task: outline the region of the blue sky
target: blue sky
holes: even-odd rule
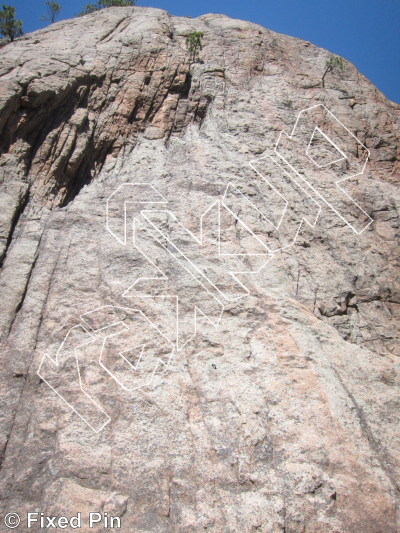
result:
[[[232,17],[251,21],[277,32],[298,37],[311,42],[349,60],[391,100],[400,103],[400,0],[246,0],[139,0],[138,5],[156,7],[167,10],[172,15],[196,17],[208,13],[222,13]],[[45,0],[3,0],[4,4],[15,6],[17,18],[22,19],[25,33],[46,26],[39,19],[46,11]],[[86,4],[89,0],[57,0],[62,7],[59,19],[70,18]]]

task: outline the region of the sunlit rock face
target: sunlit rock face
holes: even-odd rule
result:
[[[257,25],[212,14],[195,19],[172,17],[162,10],[136,7],[110,9],[51,25],[0,48],[0,184],[1,486],[2,517],[13,511],[22,516],[20,530],[27,531],[26,512],[71,517],[82,512],[82,531],[89,531],[89,512],[104,514],[120,517],[123,532],[394,533],[400,528],[397,510],[400,481],[399,369],[400,303],[399,276],[399,167],[400,107],[390,102],[349,63],[322,78],[330,53],[298,39],[276,34]],[[202,50],[189,54],[186,35],[202,31]]]

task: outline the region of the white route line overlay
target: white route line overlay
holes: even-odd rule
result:
[[[296,184],[306,195],[310,196],[300,184],[305,182],[319,198],[323,200],[356,234],[360,235],[374,220],[370,217],[339,184],[363,173],[371,153],[350,130],[322,104],[318,104],[303,110],[299,113],[291,135],[281,131],[274,150],[275,154],[288,165],[298,179],[300,183],[288,174],[275,159],[271,158]],[[345,177],[334,182],[339,188],[364,214],[370,222],[359,232],[292,166],[278,150],[279,144],[283,134],[290,140],[295,136],[297,126],[302,114],[318,107],[322,108],[366,150],[367,156],[361,170],[354,174]],[[87,329],[88,324],[84,318],[88,313],[79,316],[86,326],[82,324],[75,326],[69,330],[56,355],[55,360],[45,353],[37,372],[41,379],[97,434],[110,422],[111,418],[91,397],[83,388],[82,383],[77,353],[77,349],[94,342],[95,338]],[[46,379],[41,372],[44,361],[49,361],[61,371],[58,359],[59,354],[71,332],[80,326],[91,339],[74,347],[74,351],[79,380],[79,386],[82,392],[107,420],[98,428],[94,428]],[[106,216],[106,228],[122,245],[126,245],[127,229],[127,204],[168,204],[167,200],[151,183],[136,183],[126,182],[119,186],[107,199]],[[256,271],[242,271],[238,272],[228,271],[249,295],[249,291],[234,274],[258,274],[277,252],[294,245],[304,221],[311,227],[315,227],[321,211],[321,206],[314,201],[319,207],[318,213],[312,224],[303,217],[292,243],[282,248],[272,252],[236,214],[226,205],[225,200],[229,187],[233,188],[251,207],[257,211],[273,226],[275,230],[279,230],[286,213],[289,201],[281,194],[273,186],[253,165],[255,161],[248,163],[257,173],[286,203],[280,219],[276,226],[244,195],[229,181],[222,199],[218,200],[203,213],[200,218],[200,240],[182,225],[171,211],[165,211],[170,215],[185,229],[198,244],[203,245],[203,218],[209,210],[217,204],[218,208],[218,256],[264,256],[264,254],[221,254],[220,225],[220,210],[222,205],[266,250],[265,257],[269,259]],[[331,165],[347,158],[344,152],[316,125],[304,154],[320,169]],[[157,199],[149,200],[146,194],[133,201],[125,200],[123,206],[123,236],[122,240],[109,225],[109,202],[122,188],[141,187],[145,192],[148,187]],[[308,153],[312,143],[314,136],[317,130],[343,157],[320,166]],[[222,311],[216,322],[212,321],[195,305],[195,330],[193,336],[180,348],[178,343],[179,325],[179,295],[149,296],[147,298],[170,298],[176,300],[177,325],[177,335],[176,348],[178,352],[197,334],[197,310],[216,328],[220,321],[224,307],[222,303],[208,289],[204,287],[222,306]],[[136,369],[142,357],[145,344],[124,350],[118,353],[132,368]],[[175,248],[184,259],[216,289],[218,290],[205,273],[189,260],[183,252],[146,217],[146,210],[140,210],[140,214],[153,228]],[[124,352],[142,347],[136,368],[124,357]],[[128,297],[127,293],[138,281],[147,279],[152,280],[165,279],[166,277],[136,244],[134,239],[134,245],[161,274],[159,278],[139,278],[126,290],[123,296]],[[101,361],[105,340],[104,339],[98,363],[124,390],[128,390]],[[155,329],[172,344],[159,328],[140,310],[140,309],[120,308],[139,312],[151,325]],[[121,320],[97,330],[91,330],[97,333],[120,323],[129,330]],[[161,363],[167,368],[175,351],[173,349],[167,364]],[[150,384],[154,378],[155,368],[151,376]],[[192,273],[179,261],[181,265],[194,277]],[[175,255],[163,246],[175,259]],[[97,311],[109,306],[105,306],[93,310]],[[135,218],[133,224],[140,222]],[[153,235],[152,237],[162,245]]]
[[[65,338],[57,352],[55,360],[47,354],[44,354],[38,369],[37,373],[42,380],[75,412],[95,433],[99,433],[111,420],[109,416],[100,405],[96,403],[93,399],[83,388],[76,349],[80,347],[94,342],[95,338],[81,325],[76,325],[71,328],[66,335]],[[58,357],[59,353],[62,349],[65,342],[72,330],[81,327],[93,339],[89,341],[79,345],[74,348],[75,356],[79,379],[79,385],[81,390],[87,397],[97,408],[97,409],[103,413],[108,420],[98,429],[94,428],[89,421],[76,410],[54,387],[49,383],[41,372],[42,366],[46,359],[61,370],[59,366]]]
[[[366,146],[323,104],[317,104],[309,108],[303,109],[298,115],[294,126],[291,135],[288,135],[283,129],[280,133],[279,137],[275,146],[274,151],[291,169],[296,174],[298,178],[306,183],[313,191],[320,198],[335,212],[337,216],[347,224],[357,235],[361,235],[373,221],[373,219],[366,212],[339,184],[350,179],[363,174],[371,153]],[[278,150],[278,148],[282,135],[285,135],[288,139],[292,140],[295,134],[298,123],[302,115],[308,111],[319,107],[324,108],[326,112],[350,134],[362,148],[366,150],[367,156],[361,170],[353,174],[340,179],[335,183],[340,190],[362,211],[369,221],[367,225],[360,231],[357,231],[313,186],[307,179],[299,174],[299,173],[290,163]],[[336,162],[347,159],[347,157],[328,136],[317,127],[316,127],[307,147],[306,154],[309,159],[320,168],[331,165]],[[322,166],[318,165],[308,154],[311,143],[316,130],[318,130],[344,157],[341,158]]]
[[[316,126],[313,133],[312,137],[310,139],[306,152],[306,154],[315,165],[319,168],[324,168],[325,166],[329,166],[344,159],[347,159],[347,157],[342,151],[321,129]],[[329,162],[324,165],[319,165],[308,153],[315,135],[316,130],[317,131],[327,140],[327,141],[331,143],[334,147],[342,156],[341,158]]]
[[[159,277],[140,277],[130,286],[126,290],[122,295],[123,297],[132,298],[138,297],[143,299],[148,298],[154,299],[159,298],[163,299],[167,298],[176,300],[176,348],[177,352],[181,351],[197,334],[197,312],[201,313],[213,327],[217,328],[221,319],[225,306],[215,295],[211,293],[203,283],[195,277],[191,271],[180,261],[176,257],[166,246],[155,237],[151,236],[169,255],[179,263],[181,267],[189,273],[216,301],[221,307],[221,312],[214,323],[200,308],[195,305],[194,308],[194,334],[181,347],[179,344],[179,295],[161,295],[157,296],[147,295],[142,295],[138,296],[129,294],[129,291],[137,284],[144,280],[167,280],[168,278],[140,248],[136,245],[135,234],[134,230],[134,247],[146,258],[146,260],[160,272],[161,276]],[[167,239],[182,255],[190,264],[192,264],[186,257],[172,242]],[[143,225],[137,219],[133,219],[133,228],[135,229],[137,223],[138,224]],[[164,236],[147,218],[145,219],[163,236]],[[159,331],[156,325],[153,322],[153,326]]]
[[[257,173],[285,202],[285,206],[277,226],[267,217],[243,194],[230,182],[227,185],[222,200],[217,200],[200,215],[200,238],[198,238],[182,224],[172,212],[168,210],[157,211],[157,213],[165,213],[172,217],[180,227],[184,229],[197,244],[203,245],[203,218],[214,207],[218,207],[218,256],[238,256],[239,254],[221,254],[221,241],[220,208],[224,207],[259,243],[266,251],[265,256],[270,258],[261,267],[254,271],[245,270],[235,271],[231,270],[227,271],[244,290],[246,294],[230,298],[221,292],[204,270],[196,265],[168,236],[151,221],[148,214],[155,211],[140,210],[140,214],[152,228],[174,248],[178,255],[174,255],[153,236],[156,241],[180,263],[180,265],[193,275],[182,263],[183,259],[224,298],[229,301],[236,301],[249,294],[249,290],[235,274],[252,274],[259,273],[271,259],[272,255],[295,244],[304,222],[310,227],[315,227],[322,209],[321,207],[300,184],[304,182],[343,220],[358,234],[359,234],[345,218],[328,203],[324,197],[315,190],[279,152],[277,148],[282,134],[287,135],[283,130],[279,136],[274,152],[278,156],[278,160],[284,161],[300,180],[300,183],[284,169],[275,158],[268,156],[297,186],[305,195],[315,203],[318,208],[318,212],[312,223],[303,216],[290,243],[273,251],[257,236],[243,220],[230,209],[225,200],[227,193],[231,189],[249,206],[264,217],[278,232],[284,218],[290,202],[254,166],[255,161],[248,163]],[[126,207],[127,203],[146,204],[167,204],[166,198],[151,184],[127,182],[119,186],[107,200],[107,228],[122,244],[127,245]],[[124,200],[124,230],[123,239],[119,238],[110,228],[108,216],[109,200],[120,190],[125,187],[147,187],[151,188],[159,199],[155,201],[143,200]],[[347,158],[346,154],[317,126],[315,126],[305,151],[307,157],[321,169]],[[323,165],[317,164],[308,152],[316,132],[318,132],[337,150],[341,157]],[[319,107],[325,109],[328,114],[366,150],[368,154],[361,171],[337,181],[336,184],[363,173],[369,156],[369,150],[324,106],[320,104],[303,110],[299,113],[290,138],[294,135],[301,116],[305,112]],[[165,275],[160,272],[161,278],[150,278],[142,277],[137,280],[124,292],[123,296],[129,297],[129,292],[139,281],[165,279]],[[136,218],[133,223],[133,244],[155,268],[156,266],[136,244],[135,239],[135,222],[141,224]],[[177,336],[179,333],[179,313],[178,309],[179,299],[177,295],[164,296],[147,296],[150,297],[175,298],[177,303]],[[357,205],[360,209],[369,219],[369,225],[372,221],[368,214],[341,188],[348,198]],[[240,254],[244,256],[259,255],[265,254]],[[183,348],[177,344],[177,351]],[[210,293],[207,288],[202,286]]]
[[[112,419],[104,410],[83,388],[77,351],[81,347],[93,343],[96,339],[89,329],[95,333],[99,333],[120,324],[129,330],[122,320],[118,320],[99,329],[94,329],[89,325],[84,317],[97,311],[110,308],[123,311],[137,312],[171,344],[171,342],[147,317],[140,309],[108,305],[99,307],[93,310],[80,315],[80,319],[85,325],[81,323],[72,327],[67,333],[56,354],[55,360],[45,352],[42,358],[37,373],[42,380],[82,419],[95,433],[99,433]],[[89,341],[77,344],[74,348],[75,361],[78,373],[79,385],[81,391],[97,409],[107,419],[100,427],[96,428],[80,413],[76,410],[74,406],[68,401],[51,385],[42,372],[42,367],[45,361],[47,361],[61,372],[59,360],[59,355],[70,333],[77,328],[81,328],[90,338]],[[150,385],[154,378],[158,365],[155,366],[149,381],[133,389],[129,389],[122,384],[106,366],[102,363],[101,358],[103,353],[105,341],[109,338],[119,334],[120,332],[104,337],[98,360],[99,365],[125,390],[130,392]],[[136,368],[129,362],[123,354],[136,348],[132,347],[119,353],[132,369],[136,370],[140,362],[146,345],[143,343],[141,353]],[[157,361],[167,369],[174,354],[174,345],[166,364],[159,357]]]
[[[275,254],[294,245],[304,222],[313,229],[315,227],[321,212],[322,208],[309,194],[301,185],[295,182],[302,192],[312,200],[318,207],[318,212],[313,223],[310,222],[303,216],[300,222],[292,243],[282,247],[274,251],[270,251],[271,254]],[[290,202],[284,198],[284,197],[263,174],[260,173],[255,166],[255,162],[260,160],[254,160],[248,164],[283,200],[285,200],[286,204],[282,215],[276,227],[271,220],[267,219],[270,224],[278,231],[281,225]],[[292,178],[277,161],[270,156],[266,156],[266,158],[270,158],[292,181]],[[244,197],[261,215],[266,218],[243,194],[239,191],[238,191],[240,195]],[[240,221],[234,213],[226,206],[225,206],[232,215]],[[226,192],[224,196],[225,199]]]
[[[207,209],[201,216],[200,229],[200,240],[191,232],[181,224],[175,215],[170,211],[159,211],[166,213],[175,219],[176,221],[199,245],[203,245],[203,240],[202,236],[203,232],[203,218],[212,207],[217,206],[219,211],[218,215],[218,235],[220,236],[220,208],[222,204],[263,247],[267,250],[267,254],[223,254],[220,252],[221,248],[220,238],[218,240],[218,257],[233,256],[255,256],[268,257],[272,253],[262,241],[249,229],[247,225],[236,216],[224,203],[217,200],[214,204]],[[147,211],[142,211],[141,214],[146,220],[161,236],[167,240],[170,245],[174,247],[177,252],[204,278],[205,278],[222,297],[229,301],[237,301],[247,295],[240,295],[234,298],[228,298],[213,282],[205,273],[203,269],[195,265],[176,244],[157,227],[146,215]],[[236,274],[253,274],[257,273],[270,261],[271,257],[256,271],[234,271],[228,270],[227,273],[231,275],[246,292],[248,296],[251,291],[237,278]],[[166,251],[167,251],[183,266],[181,262],[165,247],[160,243]],[[136,245],[134,239],[134,245],[140,250]],[[255,210],[257,208],[252,204]],[[206,289],[211,295],[211,292]],[[228,187],[231,185],[229,182]]]
[[[126,208],[127,204],[167,204],[168,202],[154,186],[149,183],[135,183],[127,182],[122,184],[107,198],[106,211],[106,228],[121,244],[126,245]],[[155,201],[151,201],[147,199],[143,200],[131,201],[124,201],[124,240],[122,241],[113,231],[109,226],[109,203],[112,197],[118,193],[122,188],[127,187],[148,187],[154,191],[161,199]]]

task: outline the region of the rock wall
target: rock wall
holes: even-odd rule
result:
[[[280,35],[256,25],[214,14],[193,19],[172,17],[162,10],[135,7],[107,9],[81,18],[59,22],[2,47],[0,83],[1,407],[1,514],[39,510],[54,515],[102,511],[122,517],[122,531],[309,532],[398,532],[399,452],[399,330],[400,326],[399,257],[399,163],[400,111],[345,60],[345,70],[327,74],[324,88],[320,80],[330,53],[298,39]],[[284,247],[281,233],[250,209],[246,199],[276,208],[271,219],[284,211],[251,163],[272,156],[281,131],[291,134],[299,113],[316,105],[331,112],[357,139],[350,149],[353,159],[361,161],[361,145],[370,153],[364,172],[342,185],[373,222],[357,233],[307,185],[307,201],[321,207],[315,225],[302,224],[295,243],[271,255],[259,239],[271,239],[275,251]],[[170,341],[174,327],[174,301],[164,297],[179,294],[183,322],[168,366],[169,347],[156,342],[151,357],[162,357],[154,377],[134,385],[126,386],[123,368],[99,365],[99,355],[112,337],[100,333],[103,326],[138,323],[141,309]],[[174,216],[199,239],[200,219],[217,201],[220,219],[204,217],[204,235],[211,243],[194,246]],[[203,47],[198,58],[189,58],[184,36],[191,31],[203,31]],[[220,294],[228,294],[217,329],[198,312],[196,335],[191,339],[194,306],[218,321]],[[251,258],[215,258],[212,253],[220,227],[224,227],[224,253]],[[187,254],[196,271],[176,266],[174,242]],[[151,208],[153,214],[140,219],[144,204],[160,198],[168,210]],[[293,187],[293,173],[288,161],[280,161],[282,174]],[[51,368],[64,341],[65,359],[58,368]],[[136,242],[132,244],[131,219],[138,217]],[[159,279],[139,287],[133,283],[150,275]],[[124,243],[123,209],[125,197],[128,224]],[[110,229],[118,228],[120,241],[106,227],[107,204]],[[125,183],[145,185],[126,194]],[[295,205],[298,192],[294,190],[285,198]],[[226,271],[253,272],[232,278]],[[109,197],[125,190],[116,205]],[[249,208],[244,226],[243,204]],[[140,290],[154,299],[141,299]]]

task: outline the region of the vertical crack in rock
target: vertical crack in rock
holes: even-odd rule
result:
[[[10,325],[8,331],[4,334],[8,336],[9,334],[12,329],[14,323],[17,318],[18,314],[22,308],[22,307],[24,303],[33,271],[35,267],[36,263],[39,253],[37,253],[34,259],[28,274],[25,286],[23,292],[17,305],[15,310],[15,314]]]
[[[337,368],[331,367],[347,395],[351,400],[355,408],[363,434],[364,434],[371,448],[378,460],[383,470],[386,474],[390,481],[396,494],[397,499],[399,499],[400,492],[396,478],[389,467],[386,454],[382,452],[381,446],[374,436],[372,432],[366,417],[362,408],[356,400],[353,394],[345,384]]]
[[[15,348],[18,347],[18,339],[24,334],[26,345],[31,348],[27,350],[29,357],[24,358],[23,365],[23,370],[21,374],[16,375],[12,372],[6,371],[5,379],[9,380],[19,376],[23,379],[23,385],[17,390],[13,389],[14,395],[18,397],[18,402],[11,407],[9,427],[6,430],[6,436],[5,441],[2,446],[0,464],[0,471],[3,467],[3,464],[7,456],[8,445],[13,437],[17,442],[20,441],[24,442],[24,438],[21,439],[21,425],[25,436],[29,426],[30,416],[26,417],[26,421],[18,424],[16,431],[13,430],[16,426],[16,418],[20,413],[19,406],[23,401],[23,396],[26,390],[28,377],[31,373],[31,366],[35,363],[34,356],[40,332],[46,304],[52,289],[52,281],[61,256],[62,247],[57,254],[53,254],[51,258],[41,261],[38,254],[34,261],[34,266],[39,259],[39,267],[35,270],[41,270],[41,274],[36,271],[37,277],[41,275],[45,277],[43,289],[44,293],[40,302],[31,297],[31,301],[26,305],[30,308],[26,310],[27,319],[22,318],[16,326],[11,332],[7,340],[2,343],[3,356],[9,354],[13,356]],[[49,251],[54,243],[54,237],[48,235],[45,243],[43,252]],[[34,308],[39,315],[36,319],[36,324],[33,328],[29,318],[32,308]],[[12,453],[15,453],[15,444],[11,454],[12,481],[14,478],[18,461],[13,460]],[[39,385],[42,380],[36,377],[33,381],[34,383],[33,389],[37,394]],[[37,289],[38,281],[34,279],[33,290]],[[8,365],[12,367],[13,361],[7,361]],[[44,266],[48,266],[50,270],[44,271]],[[30,278],[32,277],[33,269],[32,267]],[[25,295],[28,290],[28,283],[27,285]],[[3,369],[7,365],[2,365]]]
[[[5,300],[0,322],[2,330],[0,337],[2,341],[7,338],[17,316],[23,305],[28,288],[32,273],[34,269],[38,255],[38,250],[42,234],[36,239],[24,234],[24,225],[22,229],[22,233],[12,247],[12,251],[8,256],[1,273],[0,280],[0,284]],[[15,279],[23,283],[15,289]],[[15,268],[19,272],[14,272]]]
[[[22,194],[18,200],[18,204],[12,216],[10,223],[10,227],[7,238],[5,246],[3,251],[0,255],[0,271],[7,256],[7,252],[10,246],[14,233],[16,227],[28,204],[29,200],[29,186],[25,188]]]

